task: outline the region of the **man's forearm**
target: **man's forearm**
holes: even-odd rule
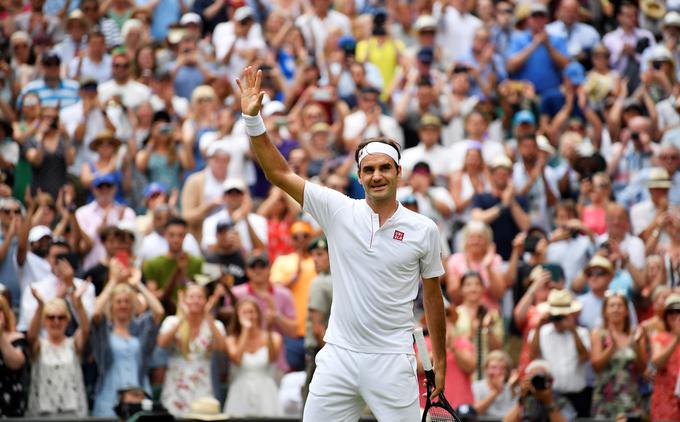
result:
[[[438,370],[445,369],[446,363],[446,330],[444,305],[438,278],[431,278],[424,280],[424,304],[429,336],[431,341],[435,365]]]

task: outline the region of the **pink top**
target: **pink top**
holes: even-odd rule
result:
[[[594,206],[590,205],[583,208],[581,216],[581,220],[586,227],[598,235],[604,234],[607,230],[606,219],[605,220],[606,213],[604,208]]]
[[[489,273],[486,268],[482,267],[481,263],[473,263],[467,259],[465,253],[456,253],[448,258],[447,265],[447,272],[453,274],[459,278],[461,278],[466,271],[471,270],[476,271],[480,273],[485,290],[483,299],[484,305],[491,309],[499,309],[499,302],[493,298],[488,289],[490,284],[489,277]],[[497,253],[492,262],[491,269],[496,273],[502,273],[502,258]]]
[[[83,269],[87,269],[97,264],[100,260],[106,256],[106,252],[98,234],[99,227],[108,226],[115,226],[122,221],[127,221],[134,224],[136,216],[134,211],[130,208],[120,204],[112,205],[111,210],[107,212],[106,209],[102,208],[95,200],[81,207],[76,212],[76,218],[80,227],[93,241],[93,246],[91,250],[84,259],[83,265]],[[103,221],[106,216],[106,222]]]
[[[676,347],[664,368],[657,370],[654,380],[654,387],[651,399],[651,420],[659,420],[676,421],[680,420],[680,399],[674,393],[678,376],[680,369],[680,345]],[[652,343],[656,343],[666,348],[673,340],[673,335],[666,332],[660,332],[651,338]]]
[[[454,354],[451,350],[447,350],[447,368],[444,394],[451,406],[456,407],[462,404],[470,404],[474,402],[471,386],[471,376],[463,372],[458,366]],[[474,352],[474,346],[467,337],[462,336],[455,338],[453,347],[460,350]],[[421,408],[424,408],[426,400],[424,395],[426,391],[424,384],[425,379],[424,374],[418,373],[418,380]],[[429,335],[425,339],[428,350],[432,349]]]

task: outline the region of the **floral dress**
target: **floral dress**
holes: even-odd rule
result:
[[[190,411],[190,403],[199,398],[215,396],[212,385],[211,366],[212,353],[211,348],[213,337],[208,321],[204,320],[201,325],[197,336],[189,342],[189,349],[186,357],[178,348],[176,343],[172,346],[161,396],[161,402],[173,415],[178,416]],[[172,330],[179,321],[176,316],[169,316],[164,321],[160,330],[161,334]],[[215,321],[218,330],[225,334],[224,326],[221,322]],[[175,339],[179,335],[179,329]]]
[[[597,374],[593,391],[592,414],[594,418],[613,419],[620,413],[642,413],[642,401],[639,390],[639,374],[635,365],[636,355],[633,346],[629,345],[616,351],[602,371]],[[609,347],[609,340],[605,339],[605,334],[601,331],[602,342],[604,347]]]
[[[0,353],[0,418],[9,417],[20,417],[24,415],[24,411],[26,407],[26,397],[24,384],[23,380],[25,367],[18,370],[13,370],[8,368],[5,363],[2,353]],[[14,347],[20,347],[25,356],[27,346],[26,339],[20,338],[11,342]],[[5,332],[4,335],[9,335]]]
[[[676,421],[680,420],[680,399],[674,393],[680,370],[680,347],[676,347],[664,368],[658,369],[655,376],[653,386],[654,384],[651,400],[651,418],[653,421],[660,420]],[[659,332],[652,338],[652,342],[659,344],[665,348],[673,341],[673,335],[666,332]]]

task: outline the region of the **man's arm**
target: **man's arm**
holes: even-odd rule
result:
[[[429,335],[431,340],[433,354],[435,374],[435,388],[431,397],[436,397],[443,391],[446,372],[446,329],[444,308],[442,295],[438,277],[432,277],[423,280],[424,305]]]
[[[246,125],[247,131],[250,137],[252,150],[269,181],[284,190],[299,203],[303,205],[305,180],[293,172],[284,158],[268,137],[264,128],[264,123],[259,115],[263,100],[264,92],[260,90],[262,77],[261,71],[256,71],[250,66],[244,70],[243,81],[237,79],[237,83],[241,91],[241,106]]]

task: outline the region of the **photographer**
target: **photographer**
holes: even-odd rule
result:
[[[591,393],[586,384],[586,364],[590,358],[590,338],[588,330],[576,325],[576,314],[583,309],[582,304],[574,299],[571,293],[567,290],[554,290],[549,293],[547,302],[541,305],[542,316],[537,329],[529,334],[530,348],[530,354],[532,359],[542,358],[546,360],[550,370],[553,374],[553,381],[551,385],[556,393],[563,395],[574,407],[580,417],[588,417],[590,410]],[[530,363],[527,369],[532,368]]]
[[[574,420],[576,415],[574,409],[568,401],[560,397],[555,397],[552,388],[554,380],[550,370],[550,364],[544,360],[533,360],[526,369],[524,378],[520,385],[520,400],[510,410],[503,419],[503,422],[515,422],[522,421],[541,422],[545,421],[556,422],[562,422]]]

